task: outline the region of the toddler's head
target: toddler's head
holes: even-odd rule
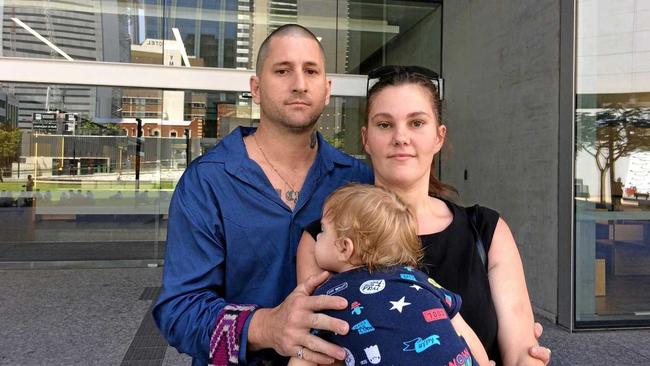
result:
[[[397,195],[382,188],[368,185],[350,184],[337,190],[329,196],[325,203],[321,222],[322,232],[318,235],[316,245],[316,260],[321,268],[335,272],[341,272],[359,266],[367,266],[370,271],[380,268],[395,265],[406,265],[416,267],[422,256],[421,244],[417,232],[416,218],[410,208],[399,199]]]

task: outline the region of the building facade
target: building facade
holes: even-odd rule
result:
[[[650,173],[650,0],[606,1],[602,0],[440,1],[193,0],[120,2],[113,0],[21,3],[1,0],[0,100],[12,101],[22,135],[13,157],[5,159],[1,217],[7,224],[0,241],[0,267],[23,268],[34,266],[137,266],[162,264],[169,198],[188,161],[205,152],[238,125],[256,126],[260,111],[248,94],[248,78],[254,72],[258,47],[269,33],[282,24],[296,22],[312,29],[326,50],[327,70],[333,82],[332,100],[320,119],[319,131],[334,145],[364,160],[359,133],[364,116],[367,72],[378,66],[393,64],[420,65],[440,73],[444,79],[443,118],[448,127],[448,142],[437,165],[441,179],[459,189],[463,204],[479,203],[497,209],[509,224],[518,243],[535,312],[570,329],[600,328],[650,325]],[[77,117],[74,131],[54,127],[43,129],[43,116],[51,112]],[[21,186],[28,174],[36,179],[34,205],[27,205]]]
[[[18,128],[18,121],[19,109],[18,102],[15,96],[7,91],[0,90],[0,124],[3,124],[8,127],[13,128]]]

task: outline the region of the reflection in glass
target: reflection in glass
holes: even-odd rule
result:
[[[205,152],[238,126],[257,126],[260,108],[251,101],[249,93],[215,91],[169,90],[123,87],[13,83],[0,81],[0,219],[6,224],[0,242],[0,261],[63,260],[161,260],[168,206],[174,186],[190,161]],[[365,73],[376,66],[393,63],[422,65],[440,71],[441,2],[390,1],[242,0],[144,0],[50,1],[0,0],[1,40],[0,56],[86,61],[133,63],[179,67],[209,67],[254,70],[258,48],[268,34],[284,23],[297,22],[311,29],[324,45],[329,73]],[[365,98],[332,96],[317,128],[333,146],[364,159],[359,133],[364,116]]]
[[[650,0],[624,4],[582,0],[578,2],[578,21],[576,122],[575,201],[576,283],[576,321],[578,326],[587,326],[600,322],[617,322],[622,325],[650,318],[650,162],[650,86],[643,82],[650,74],[650,70],[640,61],[650,49],[632,40],[639,39],[642,30],[630,27],[643,18],[641,7],[650,5]],[[605,18],[598,14],[609,14]]]
[[[441,2],[375,1],[339,1],[338,10],[337,37],[333,37],[334,44],[323,43],[326,49],[337,49],[336,70],[330,70],[339,73],[364,74],[379,66],[395,64],[400,65],[420,65],[440,72],[442,9]]]
[[[155,64],[173,66],[198,66],[254,70],[256,52],[267,35],[282,24],[299,23],[312,30],[324,46],[328,63],[328,72],[365,74],[374,67],[386,64],[414,64],[440,70],[441,2],[377,1],[252,0],[248,1],[222,0],[155,0],[133,1],[100,0],[89,3],[78,1],[64,2],[6,0],[0,2],[2,9],[2,56],[11,57],[53,58],[79,60]]]
[[[16,114],[21,116],[21,130],[7,122],[0,127],[0,166],[2,170],[0,185],[0,218],[5,224],[0,242],[0,261],[23,261],[116,260],[157,262],[162,259],[169,203],[174,188],[190,161],[201,155],[238,126],[256,126],[259,120],[259,110],[246,93],[166,90],[151,89],[19,84],[3,83],[4,95],[14,95],[26,90],[50,90],[50,97],[32,92],[28,111],[17,108]],[[336,147],[363,158],[359,132],[363,115],[363,99],[355,97],[332,97],[318,125],[319,131]],[[66,98],[51,98],[62,93]]]

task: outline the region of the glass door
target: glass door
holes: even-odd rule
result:
[[[577,3],[577,87],[575,124],[575,179],[576,327],[635,324],[650,319],[650,94],[648,59],[649,43],[642,41],[648,32],[638,25],[643,24],[644,10],[650,7],[649,0],[626,3],[582,0]]]

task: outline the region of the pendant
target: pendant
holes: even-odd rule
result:
[[[297,192],[292,189],[290,189],[285,193],[285,197],[287,201],[293,202],[297,202],[300,191]]]

